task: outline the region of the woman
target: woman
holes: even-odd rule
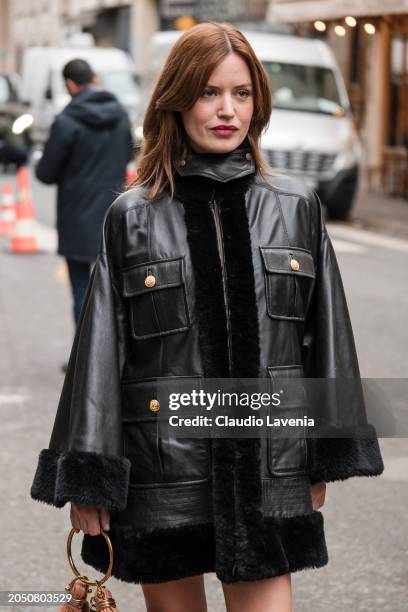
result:
[[[308,195],[301,184],[284,176],[270,176],[260,154],[259,139],[270,118],[271,104],[267,75],[244,36],[230,24],[206,23],[188,30],[174,46],[152,95],[144,123],[144,140],[136,185],[117,198],[106,216],[99,257],[95,266],[76,335],[49,448],[42,451],[31,491],[32,498],[60,507],[70,500],[72,525],[84,531],[82,558],[96,569],[106,570],[107,553],[100,529],[109,527],[115,553],[114,575],[126,581],[142,584],[148,611],[206,611],[202,574],[215,571],[222,583],[228,611],[291,611],[291,572],[328,563],[321,511],[327,482],[383,472],[383,464],[374,428],[366,422],[358,363],[342,282],[317,195]],[[317,407],[327,426],[325,438],[313,439],[174,439],[158,429],[158,416],[166,401],[158,380],[197,383],[203,378],[269,378],[273,383],[277,378],[354,378],[356,390],[349,399],[358,419],[358,436],[339,437],[338,406],[329,403]]]

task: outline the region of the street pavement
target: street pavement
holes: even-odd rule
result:
[[[63,260],[54,253],[20,256],[7,253],[4,238],[0,244],[0,489],[3,502],[1,512],[0,590],[62,590],[72,573],[66,559],[66,539],[70,526],[68,505],[60,510],[30,500],[29,493],[39,451],[47,446],[63,381],[60,365],[67,360],[74,332],[71,301]],[[344,482],[327,484],[326,504],[322,507],[330,563],[322,569],[293,573],[294,612],[406,612],[408,608],[408,446],[405,438],[387,438],[380,441],[385,465],[384,475],[374,478],[354,478]],[[363,377],[407,378],[408,239],[408,214],[401,204],[398,237],[389,228],[382,233],[378,224],[368,232],[361,224],[328,223],[344,281]],[[108,582],[122,612],[143,612],[145,608],[140,585],[133,585],[112,579]],[[54,202],[55,190],[32,181],[37,220],[46,227],[53,227],[55,216]],[[221,585],[213,574],[205,576],[209,612],[225,612]],[[79,548],[81,535],[74,539],[74,556],[80,568]],[[363,202],[364,218],[368,219],[367,204]],[[33,608],[14,607],[9,610],[29,610]],[[95,572],[87,567],[87,576],[94,576]],[[0,186],[9,177],[1,175]]]

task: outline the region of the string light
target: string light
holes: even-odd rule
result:
[[[345,36],[346,34],[346,29],[341,25],[336,25],[334,28],[335,33],[339,36]]]
[[[323,21],[319,21],[319,20],[314,22],[314,27],[317,31],[322,32],[324,32],[326,29],[326,25]]]
[[[352,16],[346,16],[345,19],[346,24],[350,27],[356,27],[357,23],[357,20]]]
[[[364,28],[367,34],[371,35],[375,34],[376,30],[374,24],[370,23],[365,23],[364,26]]]

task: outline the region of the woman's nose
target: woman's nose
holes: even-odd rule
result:
[[[221,105],[218,112],[219,116],[226,116],[230,117],[234,116],[235,113],[234,108],[232,97],[228,95],[226,95],[221,97]]]

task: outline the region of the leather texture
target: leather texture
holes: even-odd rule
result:
[[[202,571],[215,571],[224,582],[254,579],[327,563],[321,513],[312,510],[310,482],[340,480],[353,476],[375,476],[384,470],[375,430],[366,420],[358,361],[343,285],[334,250],[325,226],[322,206],[316,194],[308,194],[300,182],[283,175],[260,175],[245,146],[227,155],[195,155],[178,169],[176,197],[165,192],[149,201],[146,187],[135,187],[117,198],[106,214],[99,257],[94,268],[72,351],[49,446],[53,465],[38,465],[31,496],[56,506],[69,497],[60,484],[58,503],[52,497],[67,453],[100,454],[110,485],[117,476],[117,462],[109,475],[106,458],[121,458],[129,490],[119,490],[113,505],[113,524],[122,542],[125,529],[141,542],[152,542],[152,533],[175,533],[201,543],[201,528],[215,540],[215,551],[203,552]],[[208,375],[227,377],[232,374],[268,378],[273,386],[275,378],[351,378],[356,382],[351,400],[361,439],[297,439],[227,442],[165,437],[158,427],[158,414],[149,407],[160,396],[159,380],[199,382]],[[195,553],[177,568],[157,568],[153,552],[150,569],[118,559],[117,576],[129,581],[159,581],[190,574],[192,565],[199,574],[200,563]],[[83,555],[95,567],[102,567],[100,544],[87,536]],[[319,407],[318,413],[336,433],[337,407],[335,401]],[[309,518],[311,532],[304,552],[288,539],[289,520],[301,543]],[[278,567],[264,545],[273,532],[278,539],[272,543],[287,555]],[[85,499],[93,500],[92,480]]]

